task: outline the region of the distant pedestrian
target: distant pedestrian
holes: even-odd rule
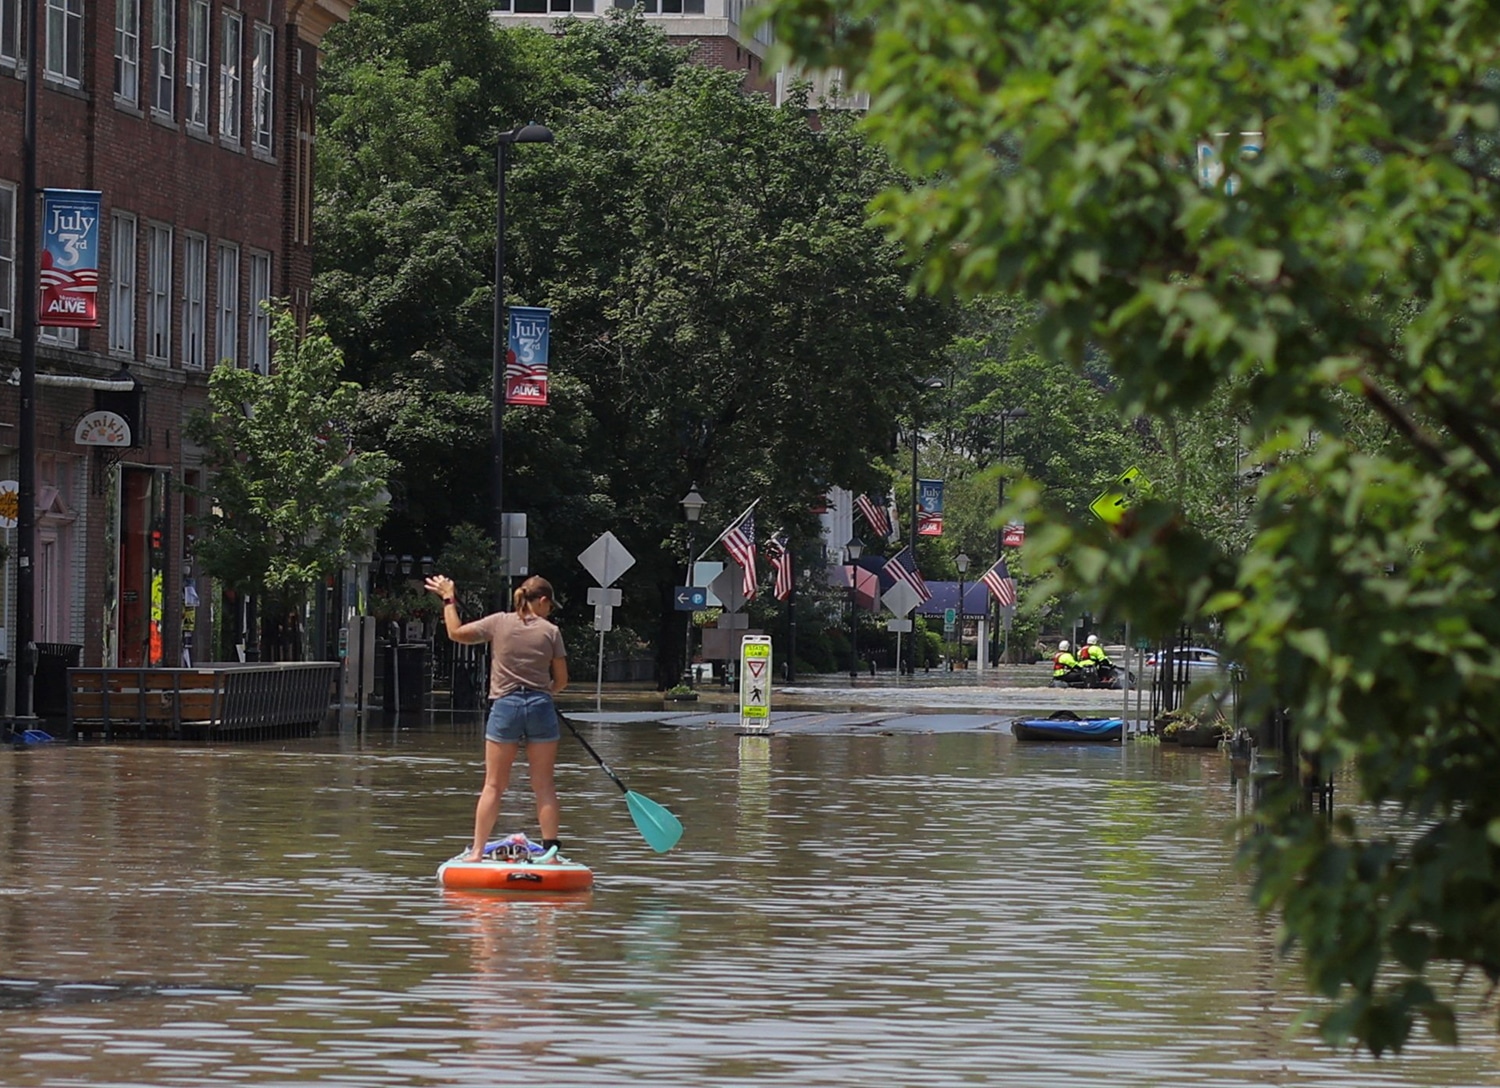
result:
[[[442,598],[445,628],[449,638],[461,644],[490,643],[491,653],[489,696],[493,700],[486,726],[485,781],[476,806],[472,846],[465,860],[480,860],[498,817],[502,800],[522,740],[526,740],[528,764],[544,851],[560,850],[560,818],[554,775],[560,728],[553,697],[568,685],[566,651],[560,631],[549,619],[553,606],[553,588],[547,580],[538,576],[529,577],[513,592],[513,612],[495,612],[465,624],[457,608],[455,582],[444,575],[428,576],[425,587]]]

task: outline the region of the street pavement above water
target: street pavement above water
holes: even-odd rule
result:
[[[1081,717],[1123,717],[1143,724],[1151,715],[1150,692],[1050,687],[1050,666],[1032,665],[977,671],[918,673],[913,679],[890,672],[850,680],[848,674],[826,674],[800,678],[796,683],[773,685],[767,733],[934,733],[991,731],[1009,733],[1014,718],[1045,717],[1057,711],[1071,711]],[[559,699],[560,709],[574,720],[603,724],[655,722],[686,728],[741,728],[737,691],[711,680],[698,685],[696,701],[673,701],[658,691],[623,685],[605,685],[597,698],[588,682],[576,683]]]

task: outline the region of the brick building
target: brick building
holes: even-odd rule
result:
[[[314,107],[321,41],[330,26],[347,19],[356,0],[0,0],[0,378],[0,481],[17,479],[17,389],[10,379],[19,362],[20,204],[28,10],[37,10],[41,73],[36,130],[38,187],[100,190],[98,328],[38,330],[36,398],[35,640],[81,646],[84,664],[179,664],[186,644],[194,660],[211,660],[212,594],[193,570],[185,517],[193,512],[178,485],[201,482],[199,459],[181,436],[185,414],[206,403],[207,376],[215,364],[268,368],[270,323],[258,306],[263,299],[285,299],[304,317],[310,298]],[[107,453],[75,443],[75,423],[105,396],[98,379],[133,377],[145,396],[130,448]],[[0,655],[14,660],[14,554],[0,579]],[[15,529],[0,529],[0,540],[14,553]],[[38,680],[38,710],[47,696]]]

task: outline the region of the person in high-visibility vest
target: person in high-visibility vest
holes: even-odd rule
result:
[[[1058,644],[1058,651],[1053,658],[1053,684],[1066,683],[1069,676],[1074,674],[1081,667],[1078,659],[1072,654],[1070,641],[1063,639]]]
[[[1083,652],[1084,664],[1091,663],[1101,666],[1112,666],[1112,661],[1100,643],[1097,635],[1090,634],[1087,638]]]

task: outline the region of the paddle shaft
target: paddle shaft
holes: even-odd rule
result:
[[[624,793],[628,795],[630,791],[622,781],[587,741],[568,718],[559,712],[558,717],[591,756],[620,789]]]

